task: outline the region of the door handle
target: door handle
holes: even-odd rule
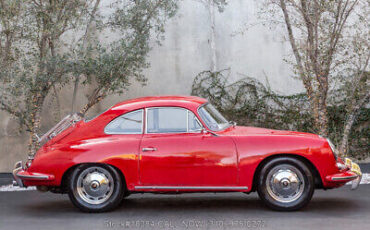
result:
[[[143,153],[144,152],[151,151],[155,151],[158,149],[154,147],[145,147],[147,148],[142,148]]]

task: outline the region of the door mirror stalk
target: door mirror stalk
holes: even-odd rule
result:
[[[213,135],[214,136],[219,136],[219,135],[211,131],[204,128],[202,128],[201,131],[202,134],[206,134],[209,133]]]

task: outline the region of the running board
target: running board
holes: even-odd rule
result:
[[[232,190],[248,190],[248,187],[244,186],[230,186],[232,187],[224,186],[135,186],[135,189],[140,190],[207,190]]]

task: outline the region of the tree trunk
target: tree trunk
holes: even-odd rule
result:
[[[342,138],[340,143],[339,152],[341,156],[345,156],[347,154],[349,138],[350,133],[355,120],[360,110],[368,101],[370,97],[370,93],[368,92],[353,108],[349,113],[348,117],[344,126]]]
[[[340,157],[344,157],[346,155],[347,151],[349,136],[351,130],[354,122],[355,120],[355,114],[352,113],[348,118],[345,124],[342,136],[342,139],[340,144],[339,151]]]
[[[79,76],[76,76],[74,83],[73,94],[72,99],[71,112],[72,114],[75,110],[77,96],[79,81]]]
[[[316,120],[316,125],[318,129],[320,135],[321,135],[324,137],[328,137],[329,132],[328,129],[328,120],[329,122],[328,116],[326,100],[326,98],[322,98],[324,97],[322,95],[319,99],[318,110],[318,120]]]
[[[38,135],[40,131],[41,117],[41,107],[37,107],[39,108],[35,108],[35,112],[31,115],[32,119],[32,125],[29,138],[28,153],[29,157],[33,158],[33,157],[36,153],[39,147],[39,144],[37,136]]]
[[[56,105],[55,108],[56,111],[54,111],[54,116],[55,116],[57,121],[55,122],[59,122],[61,119],[61,106],[58,93],[56,88],[54,84],[53,86],[54,96]]]
[[[217,58],[215,36],[216,35],[215,26],[215,6],[213,2],[213,0],[208,0],[207,6],[209,13],[211,27],[210,36],[210,40],[211,58],[211,70],[212,72],[216,72],[217,70]]]
[[[92,11],[91,14],[88,24],[87,24],[83,40],[83,48],[86,50],[88,46],[88,45],[91,41],[90,40],[93,32],[94,34],[95,30],[95,25],[94,21],[100,2],[100,0],[96,0]],[[73,93],[71,109],[71,113],[73,113],[76,109],[76,102],[79,84],[80,78],[80,76],[76,76],[74,83]]]
[[[33,157],[36,153],[39,147],[38,136],[40,134],[41,122],[41,114],[44,102],[46,96],[47,95],[40,92],[37,92],[28,103],[32,103],[29,125],[30,127],[30,132],[28,148],[28,153],[29,157],[33,158]],[[39,90],[42,91],[42,89]]]
[[[101,88],[97,87],[99,88],[95,88],[92,93],[89,97],[88,99],[88,103],[81,109],[79,113],[84,116],[89,109],[98,103],[107,96],[105,95],[107,94],[101,92]]]

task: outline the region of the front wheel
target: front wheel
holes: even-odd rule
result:
[[[266,205],[275,210],[284,211],[292,211],[300,209],[307,205],[311,199],[314,191],[314,179],[311,171],[303,162],[294,158],[282,157],[280,158],[275,158],[264,165],[260,172],[258,181],[257,190],[260,198]]]
[[[69,181],[69,197],[73,204],[81,210],[85,212],[102,212],[111,210],[119,205],[124,196],[124,190],[122,180],[116,169],[108,165],[81,165],[74,170],[71,175]]]

